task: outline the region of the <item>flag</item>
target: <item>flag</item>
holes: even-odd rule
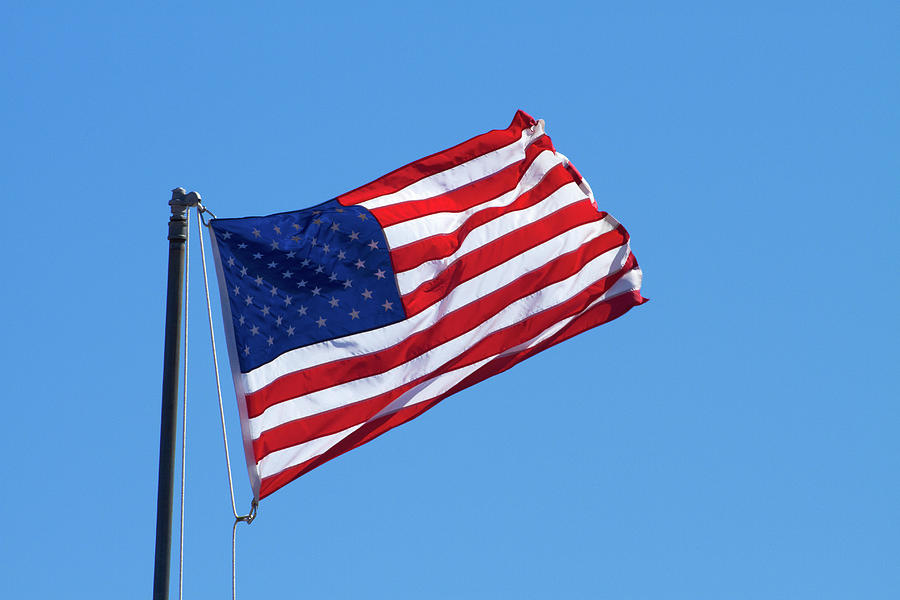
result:
[[[628,233],[614,218],[598,209],[589,186],[567,158],[555,150],[541,122],[519,110],[508,128],[489,132],[412,163],[359,188],[312,208],[260,217],[212,219],[213,246],[248,468],[255,497],[263,498],[299,476],[417,416],[449,396],[574,335],[611,320],[645,301],[640,294],[641,272],[630,249]]]

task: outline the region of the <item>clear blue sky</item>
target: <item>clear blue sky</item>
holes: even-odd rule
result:
[[[240,598],[458,598],[765,599],[896,598],[900,588],[900,378],[898,374],[898,238],[900,186],[900,6],[896,2],[722,3],[512,3],[396,4],[7,2],[0,25],[0,183],[7,214],[3,229],[2,358],[8,374],[2,467],[0,575],[7,598],[149,598],[153,564],[169,189],[195,189],[220,217],[294,210],[326,200],[421,156],[508,123],[518,107],[544,120],[555,143],[590,181],[601,206],[628,227],[652,302],[446,401],[423,417],[314,471],[263,501],[257,522],[238,531]],[[226,598],[230,588],[230,513],[201,295],[192,295],[185,597]],[[241,508],[251,495],[236,442],[235,477]],[[225,387],[231,435],[239,436],[232,388]],[[194,292],[199,291],[199,262],[194,262]]]

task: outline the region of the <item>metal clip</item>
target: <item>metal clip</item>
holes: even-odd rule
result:
[[[252,523],[256,517],[258,510],[258,499],[253,499],[251,503],[251,508],[250,512],[246,515],[241,515],[236,517],[236,522],[240,522],[242,521],[248,524]]]
[[[209,213],[214,220],[218,217],[215,214],[201,203],[198,202],[197,206],[199,215],[203,225],[208,227],[209,223],[204,216],[204,213]]]

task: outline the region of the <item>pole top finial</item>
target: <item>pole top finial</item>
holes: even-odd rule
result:
[[[169,202],[173,216],[183,216],[189,207],[199,205],[201,200],[200,195],[194,191],[187,193],[184,188],[179,187],[172,190],[172,197]]]

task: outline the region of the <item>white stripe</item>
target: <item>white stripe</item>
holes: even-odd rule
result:
[[[378,329],[318,343],[288,351],[269,362],[242,375],[244,387],[249,394],[259,390],[286,374],[313,367],[323,363],[384,350],[415,333],[426,329],[445,315],[466,305],[548,262],[548,257],[554,258],[579,246],[605,232],[609,226],[604,220],[581,225],[539,245],[488,271],[461,284],[440,302],[405,320]]]
[[[515,324],[527,318],[564,302],[611,272],[619,272],[630,254],[627,244],[605,253],[586,263],[580,271],[566,279],[543,288],[510,304],[494,315],[478,324],[474,328],[395,367],[375,375],[350,381],[301,396],[270,406],[259,416],[249,419],[250,435],[256,440],[262,433],[286,422],[341,407],[351,402],[358,402],[392,390],[424,374],[433,372],[492,333]],[[403,335],[398,341],[409,336]]]
[[[548,171],[562,162],[552,150],[545,150],[539,155],[513,189],[493,199],[487,198],[485,202],[460,212],[442,212],[430,214],[384,228],[389,247],[395,249],[433,235],[451,233],[459,228],[470,216],[487,208],[506,206],[514,202],[518,197],[534,188],[546,175]]]
[[[586,201],[584,195],[574,182],[564,186],[539,203],[527,208],[505,214],[472,230],[457,250],[447,257],[426,262],[412,269],[396,274],[398,287],[401,295],[407,294],[438,275],[450,265],[465,255],[522,227],[531,224],[564,208],[582,201]],[[614,229],[607,221],[601,220],[599,224],[591,223],[589,228],[596,236]],[[545,262],[547,256],[557,256],[544,254]]]
[[[371,420],[396,412],[400,409],[430,400],[448,391],[471,374],[496,358],[513,354],[536,345],[554,335],[574,319],[598,304],[614,297],[640,288],[641,274],[640,269],[633,269],[627,273],[604,294],[591,303],[583,312],[555,323],[530,340],[479,362],[432,378],[419,384],[406,392],[374,416]],[[301,464],[324,453],[361,427],[364,422],[342,431],[270,453],[258,462],[258,469],[261,478],[269,477],[293,466]]]
[[[526,127],[518,140],[506,146],[417,181],[397,191],[362,202],[360,205],[370,210],[405,201],[434,197],[488,176],[508,166],[524,159],[526,148],[544,133],[538,129],[533,133]]]

